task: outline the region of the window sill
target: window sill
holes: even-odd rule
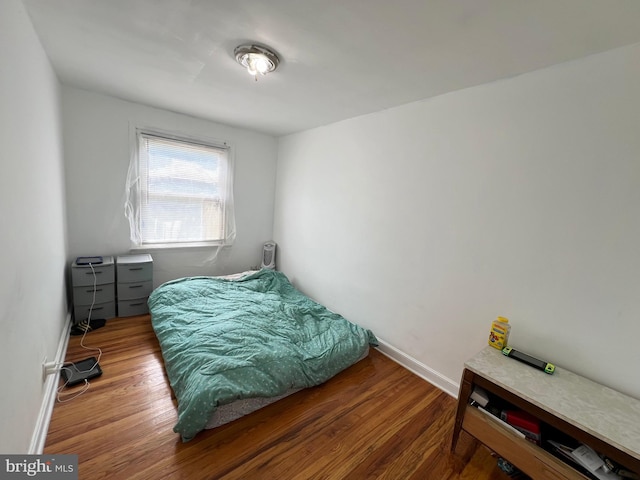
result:
[[[226,247],[231,246],[231,244],[202,242],[192,242],[194,243],[171,244],[149,244],[137,246],[131,246],[130,251],[142,252],[147,251],[172,250],[202,250]]]

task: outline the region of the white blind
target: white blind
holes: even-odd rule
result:
[[[230,198],[228,149],[160,136],[139,131],[138,138],[139,181],[139,204],[138,217],[140,241],[141,245],[200,243],[225,243],[229,235],[227,229]]]

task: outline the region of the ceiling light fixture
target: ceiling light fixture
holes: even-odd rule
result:
[[[247,69],[248,73],[254,76],[257,82],[258,74],[265,75],[275,70],[279,64],[280,61],[277,55],[273,51],[266,47],[253,44],[246,44],[235,47],[234,54],[237,62]]]

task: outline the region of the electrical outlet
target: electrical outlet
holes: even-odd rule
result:
[[[45,382],[47,378],[48,375],[57,373],[60,369],[58,365],[54,362],[48,362],[46,357],[45,356],[42,362],[42,376],[43,382]]]

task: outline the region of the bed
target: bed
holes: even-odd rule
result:
[[[220,425],[301,389],[318,385],[367,356],[369,345],[378,345],[372,332],[348,321],[298,291],[281,272],[264,269],[227,278],[213,277],[187,277],[165,283],[153,291],[148,301],[154,330],[159,341],[167,375],[178,404],[178,420],[173,429],[185,441],[189,441],[200,431]]]

